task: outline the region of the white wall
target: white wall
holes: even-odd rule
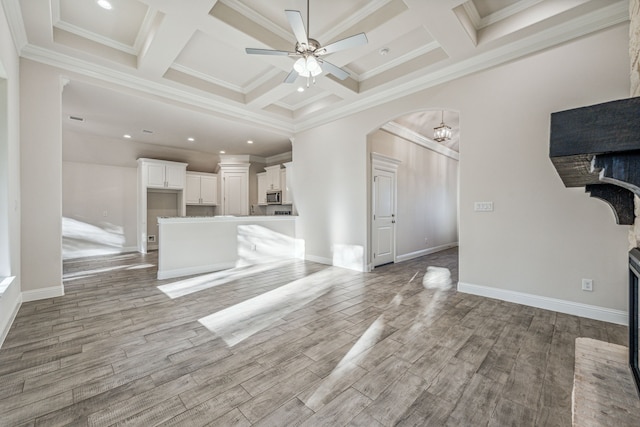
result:
[[[136,238],[137,168],[72,162],[62,162],[63,187],[62,196],[63,231],[63,259],[137,250]]]
[[[305,242],[306,259],[330,264],[334,262],[334,256],[341,259],[344,251],[349,251],[354,254],[360,254],[360,259],[350,263],[349,267],[364,270],[363,254],[367,252],[366,246],[367,222],[366,167],[366,134],[373,128],[353,118],[349,120],[339,120],[296,135],[293,145],[293,174],[296,208],[300,217],[296,224],[297,237]]]
[[[617,26],[522,59],[434,87],[296,135],[293,147],[297,205],[301,217],[299,233],[306,242],[307,258],[331,259],[331,249],[337,242],[366,247],[366,135],[387,121],[404,113],[421,109],[452,109],[460,112],[461,134],[460,183],[460,281],[501,290],[510,290],[626,311],[626,273],[627,227],[616,225],[611,211],[605,203],[588,197],[581,189],[565,189],[548,157],[550,112],[558,111],[627,97],[629,92],[628,63],[628,24]],[[491,213],[473,213],[473,201],[493,201],[496,209]],[[594,279],[594,292],[589,293],[579,290],[582,277]]]
[[[457,205],[458,193],[458,161],[381,130],[377,130],[369,136],[369,152],[376,152],[401,161],[397,173],[397,191],[396,256],[402,259],[408,256],[417,256],[425,254],[431,249],[455,245],[458,241],[457,225],[458,219]]]
[[[59,74],[49,71],[50,67],[21,58],[20,66],[21,144],[22,248],[21,254],[22,264],[22,292],[29,292],[33,299],[63,295],[62,278],[61,224],[62,204],[62,175],[61,102],[62,82]]]
[[[6,335],[12,320],[18,309],[21,301],[21,279],[20,206],[20,128],[19,120],[20,110],[19,93],[20,89],[19,68],[19,60],[8,25],[4,9],[0,6],[0,104],[0,155],[0,246],[0,276],[16,276],[12,283],[0,296],[0,347]]]

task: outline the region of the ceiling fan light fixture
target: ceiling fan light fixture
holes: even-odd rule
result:
[[[300,76],[305,77],[315,76],[319,75],[322,71],[322,69],[316,58],[312,56],[307,56],[298,59],[294,64],[294,69]]]

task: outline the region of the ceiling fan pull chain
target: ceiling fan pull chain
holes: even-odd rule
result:
[[[306,87],[309,88],[310,86],[310,75],[307,75],[307,82]]]

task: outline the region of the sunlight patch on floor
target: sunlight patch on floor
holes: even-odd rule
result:
[[[243,266],[206,274],[158,286],[157,288],[164,293],[170,298],[173,299],[229,283],[252,275],[288,265],[295,261],[287,260],[282,260],[278,262],[272,262],[268,264],[262,264]]]
[[[73,280],[79,278],[85,278],[97,275],[97,274],[111,271],[124,270],[151,268],[156,266],[153,264],[129,264],[123,265],[110,267],[106,267],[92,270],[79,271],[67,273],[63,274],[63,281],[68,281]]]
[[[341,379],[357,366],[360,361],[364,360],[371,349],[379,340],[385,327],[384,314],[382,314],[373,322],[332,371],[320,384],[311,396],[307,400],[305,404],[311,408],[317,408],[323,404],[325,399],[332,394],[339,384]]]
[[[342,277],[343,273],[340,269],[330,267],[240,303],[197,320],[210,331],[218,335],[231,347],[235,345],[254,334],[270,326],[286,315],[297,310],[331,290],[338,278]]]

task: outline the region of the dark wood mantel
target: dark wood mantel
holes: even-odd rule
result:
[[[633,194],[640,195],[640,97],[636,97],[559,112],[551,113],[550,146],[550,158],[566,187],[584,187],[591,196],[604,200],[613,208],[618,224],[634,224],[634,211]]]

